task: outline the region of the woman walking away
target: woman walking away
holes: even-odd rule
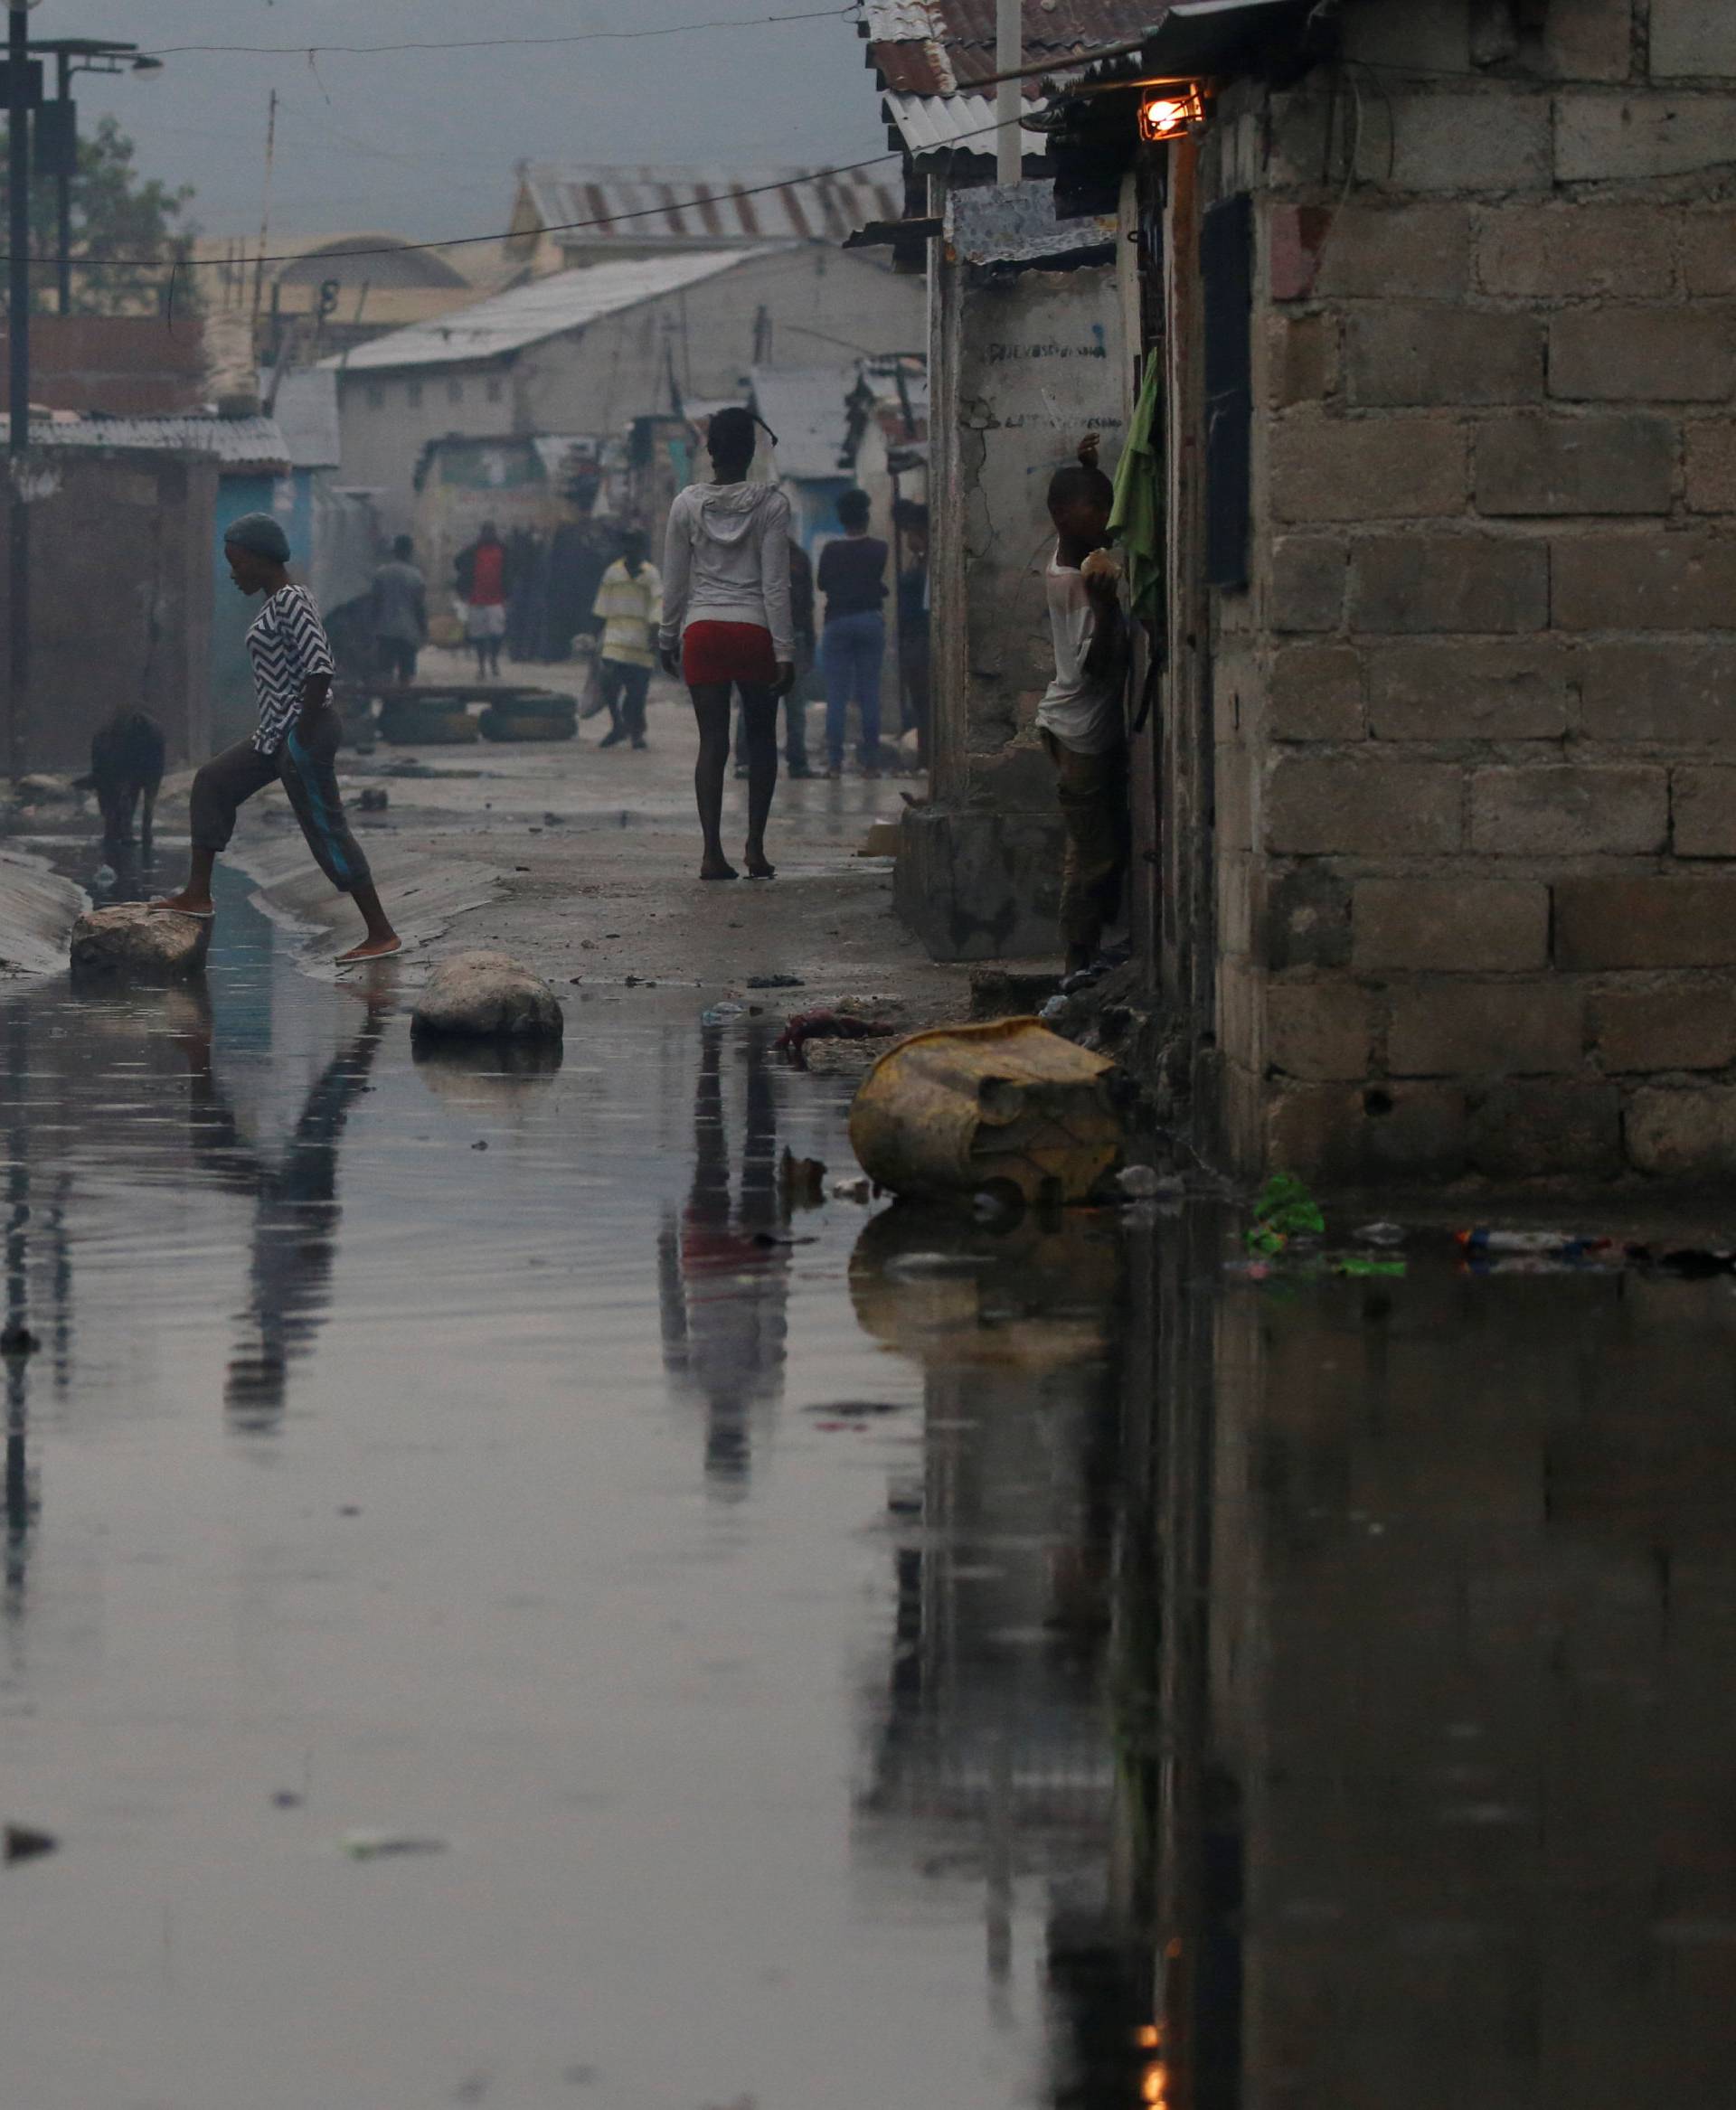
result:
[[[264,595],[264,606],[246,636],[260,710],[254,736],[205,763],[194,776],[190,805],[192,848],[189,879],[182,890],[153,906],[203,918],[213,916],[211,882],[215,857],[229,845],[240,805],[275,780],[282,783],[315,859],[336,890],[352,896],[367,926],[363,941],[341,956],[340,964],[385,957],[401,950],[401,942],[384,914],[365,859],[344,819],[335,768],[342,726],[329,699],[335,661],[316,606],[306,588],[290,583],[286,568],[290,552],[283,530],[271,515],[253,513],[232,523],[225,532],[224,551],[233,582],[243,596]]]
[[[654,663],[654,648],[662,622],[662,584],[657,570],[647,562],[647,536],[636,528],[626,534],[621,556],[605,571],[595,599],[593,616],[603,623],[599,661],[599,683],[611,717],[611,729],[599,744],[607,749],[629,737],[634,749],[646,748],[646,702]]]
[[[729,760],[731,691],[739,689],[747,735],[749,812],[745,862],[749,878],[770,880],[776,869],[765,858],[764,832],[777,780],[776,707],[793,682],[795,655],[788,547],[789,504],[776,486],[746,482],[754,452],[756,421],[746,410],[731,405],[712,417],[707,443],[714,470],[714,482],[684,488],[671,507],[665,545],[661,643],[665,670],[686,679],[701,734],[694,787],[703,839],[702,880],[731,880],[739,875],[724,856],[721,837],[722,799]]]
[[[887,544],[867,533],[872,504],[865,493],[854,489],[839,497],[835,511],[845,535],[827,544],[820,554],[816,582],[826,601],[819,655],[826,692],[827,776],[835,778],[842,775],[848,707],[854,697],[859,707],[861,762],[864,776],[879,776],[881,675],[886,637],[882,606],[886,597]]]
[[[1097,464],[1097,439],[1090,435],[1078,450],[1078,463],[1057,469],[1050,485],[1047,504],[1058,540],[1044,578],[1056,673],[1037,710],[1036,725],[1054,768],[1065,842],[1059,913],[1069,974],[1089,967],[1119,909],[1127,853],[1128,814],[1127,729],[1123,697],[1128,657],[1128,633],[1118,598],[1118,569],[1105,549],[1114,487]]]

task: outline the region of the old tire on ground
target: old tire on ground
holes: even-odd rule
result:
[[[416,1040],[560,1041],[563,1032],[563,1016],[552,987],[534,972],[505,953],[478,950],[459,954],[439,964],[412,1011],[412,1035]]]
[[[212,932],[211,922],[137,902],[90,909],[79,918],[71,933],[70,957],[73,975],[82,977],[152,982],[179,980],[199,974],[204,966]]]
[[[484,709],[478,722],[482,738],[494,742],[510,742],[569,739],[575,736],[577,721],[571,711],[552,710],[537,711],[521,710],[506,712],[493,705]]]
[[[469,744],[478,739],[476,721],[462,706],[410,699],[387,698],[382,708],[378,729],[381,737],[395,744]]]

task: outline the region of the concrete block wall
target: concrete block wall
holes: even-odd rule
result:
[[[1363,2],[1344,10],[1350,71],[1222,106],[1212,179],[1259,197],[1254,588],[1217,610],[1215,699],[1222,1110],[1229,1152],[1246,1171],[1282,1163],[1336,1182],[1448,1176],[1704,1179],[1736,1173],[1736,11],[1726,0],[1551,0],[1541,32],[1521,27],[1481,66],[1495,10],[1445,0],[1410,9]]]
[[[33,664],[26,749],[30,767],[64,772],[88,769],[91,736],[123,700],[147,711],[163,728],[171,768],[202,760],[211,752],[212,564],[216,541],[218,474],[210,457],[161,451],[71,448],[37,450],[35,494],[32,501]],[[10,630],[7,581],[0,578],[0,638]]]
[[[1035,712],[1054,670],[1043,576],[1053,539],[1046,510],[1047,483],[1090,429],[1099,434],[1101,465],[1112,474],[1125,429],[1127,391],[1116,270],[1107,264],[1059,271],[986,272],[937,252],[930,306],[932,579],[932,805],[906,822],[900,862],[898,910],[938,959],[1051,956],[1056,949],[1061,834],[1051,766],[1035,732]]]

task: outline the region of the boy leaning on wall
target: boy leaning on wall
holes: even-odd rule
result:
[[[1076,461],[1055,472],[1046,499],[1057,539],[1044,574],[1056,673],[1036,712],[1036,727],[1054,767],[1065,840],[1060,918],[1068,975],[1090,967],[1101,949],[1104,935],[1119,913],[1128,857],[1127,740],[1124,698],[1130,638],[1119,598],[1119,570],[1106,548],[1115,491],[1098,463],[1095,435],[1081,442]]]

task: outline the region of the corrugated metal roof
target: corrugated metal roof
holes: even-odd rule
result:
[[[276,419],[261,417],[229,419],[210,415],[32,418],[31,447],[48,448],[113,448],[187,452],[210,456],[224,466],[288,467],[291,458],[287,438]],[[9,433],[10,419],[0,413],[0,433]]]
[[[883,115],[912,155],[959,150],[990,155],[995,152],[995,118],[990,96],[972,89],[996,71],[995,0],[867,0],[857,29],[869,41],[869,59],[883,93]],[[1024,64],[1052,62],[1058,73],[1080,63],[1090,53],[1141,34],[1166,11],[1160,0],[1026,0],[1023,16]],[[1021,127],[1021,151],[1027,155],[1043,154],[1047,143],[1040,134]],[[1040,84],[1034,79],[1021,85],[1025,99],[1036,99]]]
[[[863,0],[859,33],[873,41],[919,41],[932,34],[932,18],[927,0]]]
[[[790,367],[755,366],[751,371],[752,395],[760,415],[778,436],[773,457],[778,475],[796,478],[835,478],[848,473],[839,464],[849,436],[848,400],[858,381],[858,369],[854,363],[843,366]]]
[[[905,146],[914,155],[957,150],[989,155],[995,154],[996,124],[994,104],[987,96],[963,94],[945,97],[887,95],[882,103],[889,122],[896,128]],[[1021,155],[1041,155],[1048,149],[1045,136],[1021,126]]]
[[[1059,64],[1142,33],[1168,11],[1162,0],[1028,0],[1023,11],[1024,63],[1036,63],[1052,58]],[[913,31],[916,38],[931,41],[944,49],[958,83],[966,88],[995,71],[997,42],[995,0],[922,0],[920,6],[907,0],[898,14],[926,16],[926,27]],[[884,42],[912,41],[910,29]],[[881,41],[881,32],[869,28],[871,41]]]
[[[794,166],[742,168],[550,164],[526,164],[521,176],[533,210],[556,241],[586,248],[602,244],[712,249],[811,240],[836,241],[873,219],[894,216],[900,207],[896,189],[863,172],[840,175]]]
[[[1117,230],[1113,218],[1056,220],[1052,181],[1028,181],[1005,187],[987,185],[948,193],[944,217],[946,239],[962,259],[978,265],[1032,263],[1113,243]]]
[[[769,247],[605,262],[556,272],[438,318],[400,330],[321,363],[326,368],[352,372],[486,362],[732,268],[752,256],[769,253]]]

